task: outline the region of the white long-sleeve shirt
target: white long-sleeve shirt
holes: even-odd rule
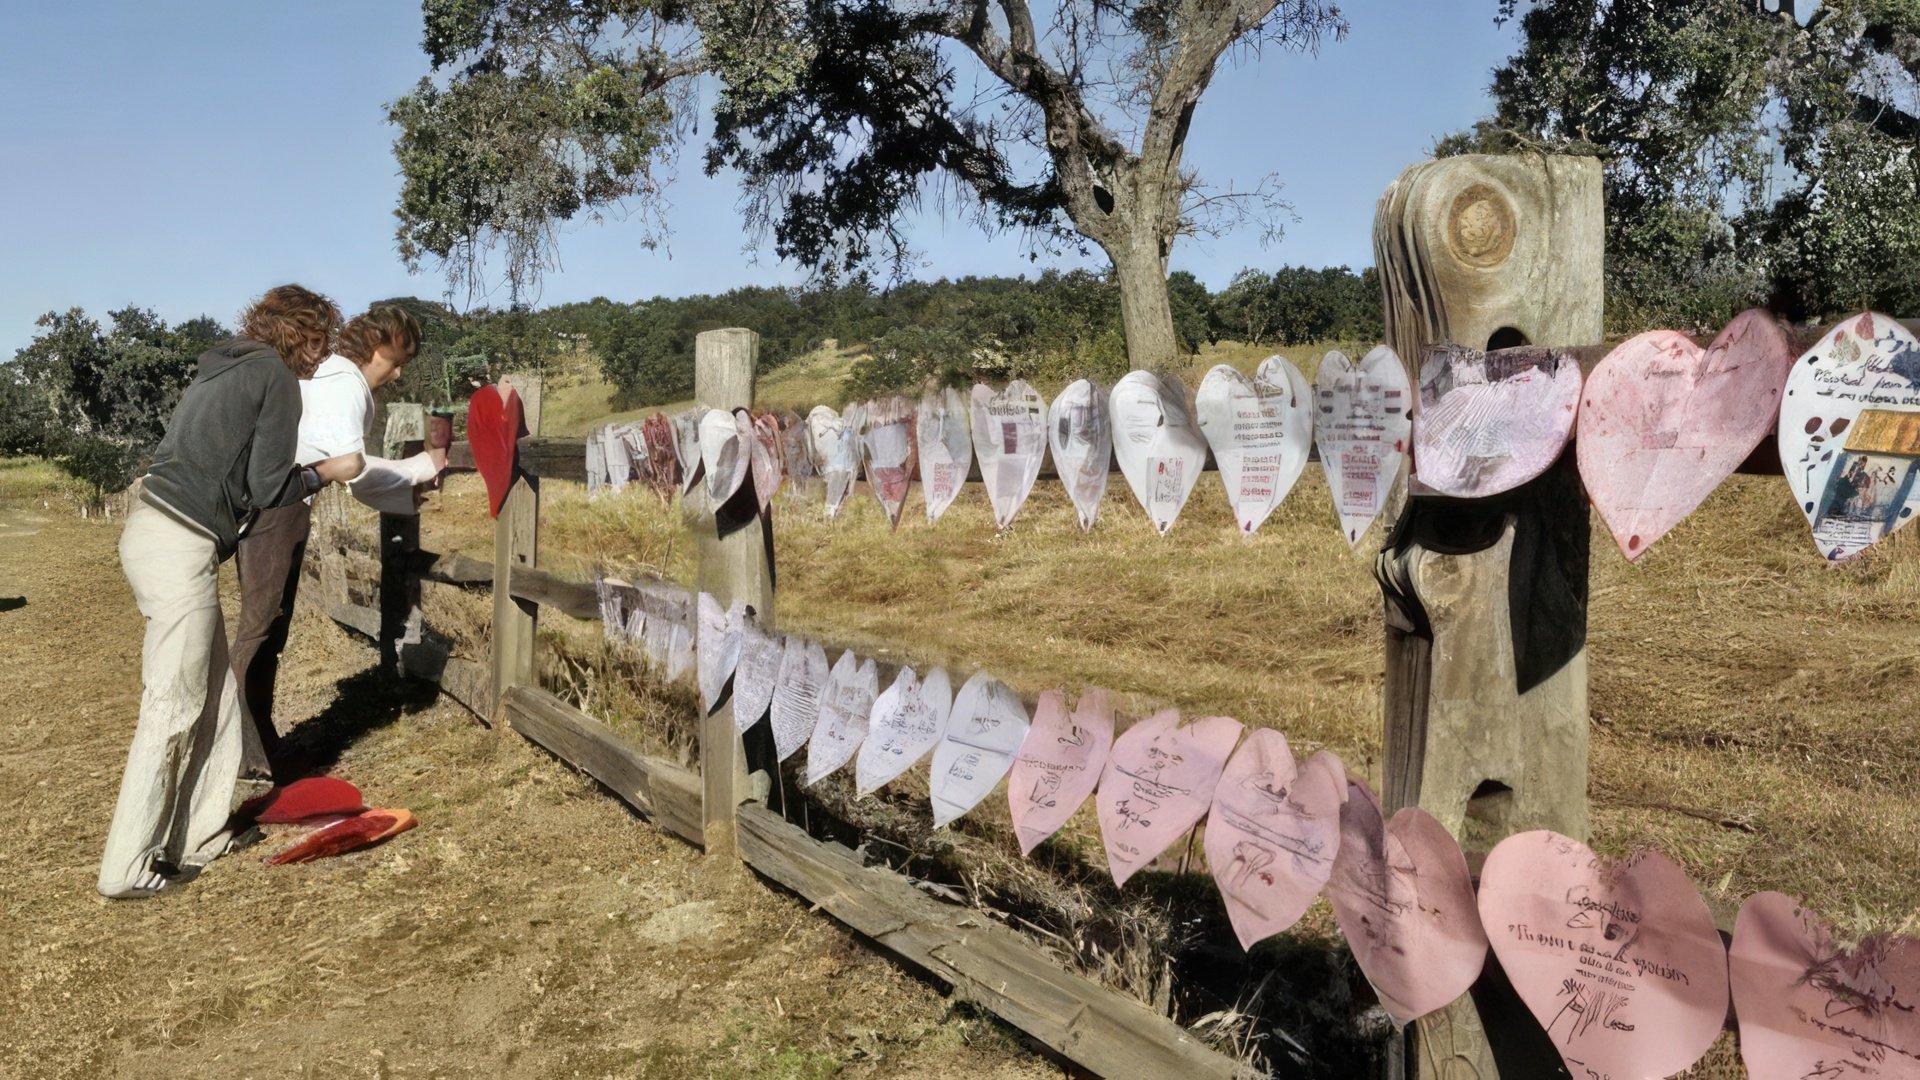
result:
[[[303,410],[298,433],[297,461],[304,465],[347,454],[360,453],[366,464],[361,474],[348,483],[356,499],[383,513],[416,514],[412,491],[417,485],[430,482],[438,472],[429,454],[423,453],[399,460],[377,457],[365,452],[375,409],[371,389],[358,365],[336,353],[322,362],[311,378],[300,382]]]

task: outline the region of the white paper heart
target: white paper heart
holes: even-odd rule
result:
[[[893,527],[897,528],[915,466],[915,407],[907,398],[896,395],[875,400],[867,404],[862,419],[862,444],[869,488]]]
[[[1074,505],[1082,531],[1091,531],[1107,486],[1112,458],[1112,434],[1107,393],[1100,385],[1083,379],[1072,383],[1056,397],[1049,410],[1048,425],[1050,448],[1056,470]]]
[[[1315,378],[1316,405],[1315,438],[1342,531],[1350,546],[1355,548],[1384,507],[1404,463],[1411,436],[1412,394],[1403,363],[1390,347],[1381,344],[1370,351],[1357,367],[1342,353],[1332,350],[1324,356]]]
[[[817,406],[809,414],[807,420],[807,434],[815,469],[825,483],[827,512],[830,519],[836,518],[855,482],[858,460],[854,435],[838,412],[827,406]]]
[[[950,387],[943,389],[928,388],[918,406],[916,433],[922,489],[929,525],[936,523],[959,494],[966,481],[972,463],[971,414],[967,398],[957,389]]]
[[[787,635],[783,649],[781,666],[771,705],[771,719],[778,760],[783,762],[807,743],[818,721],[821,697],[831,671],[823,645],[794,635]]]
[[[784,657],[784,649],[779,636],[761,628],[753,617],[748,617],[743,624],[740,654],[734,677],[733,714],[737,730],[743,734],[767,714],[777,685]]]
[[[743,440],[742,422],[734,413],[718,409],[710,409],[702,416],[699,427],[699,438],[702,469],[705,473],[707,494],[714,507],[723,504],[737,492],[750,471],[752,438],[749,428]]]
[[[1217,365],[1204,376],[1196,396],[1196,420],[1212,452],[1242,534],[1254,533],[1287,494],[1304,469],[1311,443],[1312,419],[1305,379],[1286,357],[1275,355],[1262,362],[1257,378],[1251,379],[1229,365]]]
[[[1107,758],[1095,800],[1112,878],[1121,886],[1199,821],[1211,805],[1222,771],[1243,729],[1238,721],[1225,717],[1208,717],[1183,726],[1179,710],[1169,709],[1138,723],[1117,738]]]
[[[902,668],[894,683],[875,700],[866,737],[856,758],[856,792],[863,797],[898,777],[930,751],[940,739],[952,707],[953,696],[949,678],[944,669],[934,668],[923,681],[909,668]]]
[[[1016,693],[984,672],[977,672],[965,682],[955,698],[946,728],[934,750],[931,772],[931,800],[935,827],[940,828],[968,812],[988,796],[1009,769],[1027,734],[1030,718]]]
[[[1546,348],[1515,348],[1486,353],[1453,345],[1433,348],[1421,372],[1420,408],[1414,420],[1415,478],[1436,492],[1457,497],[1485,497],[1511,490],[1544,473],[1559,457],[1571,435],[1581,391],[1580,365],[1570,354]]]
[[[736,603],[730,608],[722,608],[716,598],[702,591],[697,597],[696,608],[697,628],[696,653],[699,686],[705,711],[710,714],[715,708],[738,663],[743,642],[744,604]]]
[[[1113,739],[1113,710],[1108,692],[1099,688],[1089,688],[1070,711],[1062,691],[1052,690],[1041,693],[1029,732],[1010,770],[1008,788],[1011,817],[1024,856],[1059,830],[1095,790]]]
[[[808,747],[804,784],[810,786],[836,771],[851,760],[865,737],[874,702],[878,694],[877,667],[872,659],[863,662],[848,649],[836,662],[821,693],[819,713]]]
[[[665,623],[665,675],[668,681],[675,682],[697,675],[696,669],[695,630],[684,620],[673,620]]]
[[[704,475],[701,448],[700,430],[705,415],[709,410],[703,406],[696,406],[671,416],[675,437],[675,450],[680,472],[681,494],[691,492],[694,486]]]
[[[1028,383],[1016,379],[997,393],[984,385],[976,385],[971,395],[971,424],[974,447],[998,527],[1007,529],[1026,500],[1044,462],[1046,447],[1046,403]]]
[[[1870,311],[1837,325],[1796,362],[1788,378],[1778,426],[1779,452],[1789,484],[1811,526],[1817,548],[1830,561],[1849,559],[1888,534],[1911,523],[1920,510],[1920,340],[1893,319]]]
[[[1344,765],[1324,750],[1303,766],[1297,764],[1282,733],[1271,728],[1253,729],[1226,764],[1213,796],[1203,843],[1209,864],[1242,950],[1294,926],[1330,878],[1340,842],[1340,807],[1347,793]]]
[[[1172,527],[1199,478],[1206,459],[1206,447],[1192,419],[1184,387],[1176,380],[1133,370],[1116,384],[1109,397],[1114,457],[1156,531],[1164,536]]]

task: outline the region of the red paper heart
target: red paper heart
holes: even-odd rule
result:
[[[361,792],[353,784],[337,778],[321,776],[304,778],[273,790],[244,808],[260,823],[273,824],[289,823],[327,815],[356,814],[364,808]]]
[[[1521,999],[1542,1025],[1573,1076],[1633,1080],[1659,1080],[1691,1067],[1711,1046],[1724,1025],[1728,1002],[1727,957],[1708,909],[1682,869],[1658,852],[1646,851],[1617,864],[1603,861],[1584,844],[1548,830],[1510,836],[1491,851],[1483,869],[1478,907],[1494,951]]]
[[[518,440],[523,433],[522,402],[510,385],[481,387],[470,399],[467,420],[467,436],[477,470],[481,473],[489,495],[490,515],[497,517],[514,480]]]
[[[1591,498],[1628,560],[1636,559],[1701,503],[1773,429],[1794,353],[1776,321],[1764,311],[1751,310],[1735,318],[1705,350],[1673,331],[1652,331],[1634,337],[1613,350],[1591,373],[1583,398],[1576,449],[1580,473]]]
[[[1338,922],[1356,960],[1395,1023],[1401,1025],[1443,1008],[1468,991],[1482,969],[1488,948],[1466,860],[1456,840],[1425,810],[1407,806],[1385,821],[1376,796],[1365,784],[1353,783],[1341,810],[1341,844],[1327,891]]]
[[[1920,939],[1875,936],[1849,949],[1840,947],[1827,927],[1788,896],[1768,891],[1747,899],[1738,916],[1730,957],[1734,1002],[1739,1021],[1741,1054],[1753,1080],[1799,1080],[1804,1077],[1891,1078],[1920,1076]]]

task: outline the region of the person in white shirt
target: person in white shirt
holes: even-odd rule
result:
[[[377,304],[342,328],[335,351],[301,384],[302,408],[295,461],[304,464],[333,459],[357,460],[349,486],[358,499],[384,512],[416,513],[418,489],[434,480],[446,464],[445,449],[433,449],[399,461],[368,455],[366,448],[374,413],[373,390],[394,381],[418,352],[421,330],[412,315],[397,305]],[[243,602],[230,661],[240,685],[249,722],[243,726],[242,783],[257,788],[295,778],[275,775],[286,765],[279,760],[279,735],[272,716],[274,686],[295,603],[311,514],[310,499],[261,513],[239,545],[237,563]]]

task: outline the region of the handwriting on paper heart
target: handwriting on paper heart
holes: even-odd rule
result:
[[[1095,800],[1111,873],[1117,885],[1122,885],[1199,821],[1211,804],[1221,773],[1243,729],[1238,721],[1225,717],[1208,717],[1183,726],[1178,710],[1170,709],[1138,723],[1116,739],[1105,764]]]
[[[1029,730],[1029,715],[1017,695],[1002,683],[981,671],[968,678],[956,695],[943,734],[933,753],[930,788],[934,824],[937,829],[970,811],[990,794],[1001,778],[1006,775]]]
[[[1458,497],[1485,497],[1511,490],[1542,474],[1560,455],[1571,434],[1582,389],[1579,365],[1571,355],[1557,350],[1533,347],[1509,349],[1488,353],[1452,345],[1433,348],[1421,372],[1420,409],[1413,423],[1416,479],[1437,492]]]
[[[904,397],[895,395],[869,401],[862,416],[861,442],[869,488],[893,527],[897,528],[915,468],[916,450],[914,404]]]
[[[1878,935],[1843,948],[1826,924],[1783,893],[1763,892],[1748,899],[1738,913],[1729,960],[1734,1004],[1738,1018],[1742,1057],[1753,1080],[1795,1080],[1836,1077],[1876,1080],[1920,1076],[1920,939]]]
[[[998,392],[976,384],[971,397],[973,444],[998,527],[1007,528],[1026,500],[1039,473],[1046,451],[1046,402],[1027,382],[1017,379]]]
[[[1774,428],[1793,355],[1789,341],[1771,314],[1755,310],[1738,315],[1705,350],[1671,330],[1642,333],[1617,347],[1592,371],[1582,396],[1576,452],[1582,480],[1625,557],[1636,560],[1702,502]]]
[[[1341,811],[1341,841],[1327,893],[1343,936],[1392,1021],[1399,1026],[1445,1007],[1468,991],[1482,970],[1488,948],[1465,855],[1448,830],[1423,809],[1407,806],[1385,821],[1377,798],[1364,783],[1351,783]]]
[[[808,741],[818,721],[821,696],[831,672],[824,648],[819,642],[804,639],[797,635],[788,635],[783,648],[780,672],[773,695],[770,716],[778,760],[783,762]]]
[[[807,436],[815,469],[825,482],[827,512],[830,519],[837,516],[854,484],[858,467],[856,436],[839,413],[827,406],[817,406],[809,414],[807,420]]]
[[[848,649],[834,665],[820,694],[818,718],[809,741],[804,784],[810,786],[836,771],[852,758],[865,737],[873,705],[878,693],[876,663],[869,659],[863,663]]]
[[[929,525],[936,523],[957,497],[966,481],[973,458],[970,409],[967,398],[957,389],[948,387],[943,389],[928,388],[918,404],[916,423],[919,474]]]
[[[922,680],[909,667],[901,669],[893,684],[875,700],[866,737],[856,757],[856,793],[863,796],[876,790],[902,774],[936,746],[945,728],[954,701],[949,677],[943,669],[935,668]]]
[[[1478,907],[1493,949],[1518,994],[1544,1028],[1574,1077],[1596,1075],[1621,1080],[1664,1078],[1689,1067],[1708,1051],[1723,1026],[1729,998],[1726,954],[1706,906],[1682,869],[1658,852],[1644,852],[1617,864],[1604,861],[1583,844],[1548,830],[1512,835],[1494,848],[1483,867]]]
[[[488,493],[490,514],[497,517],[515,479],[518,441],[524,427],[520,397],[509,385],[482,387],[472,395],[468,406],[467,433],[476,468],[481,474]]]
[[[663,414],[657,412],[642,423],[641,434],[646,451],[647,468],[645,478],[649,488],[665,502],[670,501],[673,494],[680,486],[680,463],[676,435],[672,421]]]
[[[1095,790],[1113,739],[1113,711],[1109,694],[1104,689],[1088,688],[1070,710],[1063,692],[1054,689],[1040,694],[1030,730],[1012,766],[1008,782],[1009,805],[1016,835],[1024,856],[1062,827]]]
[[[715,597],[702,591],[696,599],[696,656],[699,686],[705,711],[710,714],[717,705],[728,681],[733,675],[739,660],[743,643],[744,604],[736,602],[731,608],[723,608]]]
[[[1255,532],[1288,493],[1304,469],[1311,443],[1312,413],[1304,376],[1283,356],[1275,355],[1264,360],[1253,380],[1229,365],[1217,365],[1202,379],[1195,402],[1196,420],[1212,452],[1243,535]]]
[[[1828,560],[1846,560],[1920,515],[1920,340],[1892,318],[1869,312],[1837,325],[1796,362],[1788,378],[1778,426],[1779,451],[1788,482],[1811,525],[1817,547]]]
[[[1192,419],[1184,388],[1177,380],[1134,370],[1119,380],[1109,395],[1114,457],[1130,487],[1157,532],[1164,536],[1172,527],[1198,480],[1206,458],[1206,447]]]
[[[1082,379],[1071,384],[1056,397],[1049,410],[1048,425],[1050,449],[1057,473],[1075,507],[1082,531],[1091,531],[1107,486],[1112,456],[1112,435],[1107,394],[1097,383]]]
[[[1403,464],[1411,439],[1412,394],[1402,362],[1389,346],[1375,346],[1356,367],[1342,352],[1332,350],[1325,355],[1316,374],[1314,435],[1343,534],[1355,548],[1384,507]]]
[[[784,656],[783,642],[778,635],[761,627],[755,617],[750,615],[743,623],[739,657],[734,676],[733,711],[736,729],[743,734],[767,714],[777,685]]]
[[[1306,911],[1331,876],[1341,839],[1340,806],[1346,795],[1345,768],[1335,756],[1322,750],[1303,767],[1297,764],[1283,735],[1272,728],[1254,729],[1225,765],[1214,793],[1205,834],[1205,852],[1242,949],[1291,928]]]

